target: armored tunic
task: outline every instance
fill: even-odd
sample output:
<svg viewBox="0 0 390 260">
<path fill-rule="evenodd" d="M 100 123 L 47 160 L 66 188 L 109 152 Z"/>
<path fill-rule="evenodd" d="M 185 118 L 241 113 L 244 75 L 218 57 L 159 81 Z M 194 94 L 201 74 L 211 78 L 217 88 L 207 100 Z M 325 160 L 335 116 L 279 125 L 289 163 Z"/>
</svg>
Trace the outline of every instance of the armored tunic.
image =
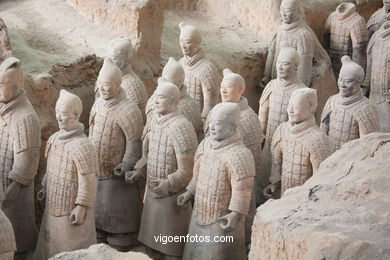
<svg viewBox="0 0 390 260">
<path fill-rule="evenodd" d="M 272 171 L 270 179 L 270 182 L 274 184 L 281 180 L 281 192 L 282 196 L 287 189 L 304 184 L 313 174 L 318 169 L 320 164 L 332 153 L 331 146 L 328 138 L 318 127 L 315 122 L 314 117 L 312 117 L 303 122 L 296 125 L 293 125 L 289 122 L 282 123 L 276 130 L 272 143 Z"/>
<path fill-rule="evenodd" d="M 325 31 L 330 32 L 329 51 L 329 56 L 330 56 L 335 74 L 338 75 L 341 68 L 341 57 L 345 55 L 352 57 L 352 60 L 365 68 L 366 60 L 366 48 L 368 41 L 368 36 L 365 19 L 356 12 L 356 6 L 352 3 L 343 3 L 338 6 L 335 12 L 331 13 L 326 22 L 325 27 Z"/>
<path fill-rule="evenodd" d="M 299 21 L 289 24 L 282 24 L 279 28 L 276 35 L 272 41 L 270 46 L 270 50 L 267 59 L 265 74 L 272 79 L 277 78 L 276 61 L 282 47 L 291 47 L 297 50 L 300 57 L 300 63 L 298 67 L 298 78 L 307 86 L 317 90 L 318 92 L 318 107 L 316 115 L 316 118 L 319 122 L 320 118 L 321 112 L 328 98 L 332 95 L 337 93 L 338 91 L 336 82 L 332 68 L 330 58 L 318 40 L 315 34 L 304 21 Z"/>
<path fill-rule="evenodd" d="M 34 248 L 37 234 L 37 230 L 35 222 L 34 201 L 34 185 L 33 181 L 37 171 L 39 160 L 40 141 L 41 143 L 40 132 L 39 119 L 27 97 L 25 90 L 22 90 L 13 100 L 8 103 L 0 105 L 0 156 L 3 163 L 0 164 L 0 195 L 4 196 L 7 189 L 11 181 L 15 181 L 23 185 L 15 200 L 11 201 L 3 201 L 2 209 L 13 225 L 17 247 L 17 252 L 23 252 Z"/>
<path fill-rule="evenodd" d="M 194 174 L 193 178 L 187 188 L 195 197 L 194 202 L 194 207 L 189 230 L 190 235 L 198 234 L 212 236 L 227 234 L 220 226 L 218 219 L 234 211 L 241 215 L 246 216 L 249 212 L 253 181 L 255 174 L 255 167 L 253 157 L 249 149 L 245 147 L 238 136 L 233 136 L 225 140 L 219 142 L 215 141 L 208 137 L 202 141 L 197 150 L 195 157 Z M 187 243 L 183 259 L 245 259 L 245 239 L 243 222 L 244 218 L 241 217 L 237 227 L 228 234 L 234 236 L 234 244 L 228 243 L 221 244 L 205 243 Z"/>
<path fill-rule="evenodd" d="M 376 31 L 379 30 L 382 24 L 390 19 L 390 16 L 388 12 L 387 14 L 384 7 L 383 7 L 379 9 L 370 17 L 370 18 L 367 23 L 367 26 L 369 39 L 373 36 Z"/>
<path fill-rule="evenodd" d="M 128 233 L 137 231 L 139 226 L 140 210 L 140 206 L 138 188 L 132 185 L 125 184 L 125 180 L 114 177 L 113 172 L 114 168 L 123 161 L 133 165 L 137 162 L 141 155 L 141 144 L 140 140 L 142 133 L 143 124 L 141 112 L 135 103 L 130 101 L 126 96 L 122 88 L 118 95 L 108 100 L 98 98 L 92 108 L 90 119 L 90 128 L 89 137 L 96 147 L 99 161 L 97 179 L 97 195 L 95 213 L 96 227 L 110 233 Z"/>
<path fill-rule="evenodd" d="M 387 29 L 384 28 L 385 24 L 377 31 L 371 39 L 368 48 L 368 63 L 366 77 L 365 81 L 370 89 L 369 99 L 376 105 L 378 111 L 380 122 L 380 128 L 381 132 L 390 132 L 390 23 L 387 23 Z"/>
<path fill-rule="evenodd" d="M 219 90 L 221 81 L 219 73 L 217 67 L 212 63 L 208 60 L 204 58 L 204 54 L 201 49 L 198 53 L 191 57 L 186 56 L 181 58 L 179 61 L 183 67 L 185 71 L 185 82 L 184 84 L 188 87 L 187 92 L 195 101 L 197 103 L 202 115 L 202 118 L 206 118 L 211 109 L 219 102 Z M 207 91 L 208 92 L 207 96 L 210 96 L 206 103 L 204 98 Z"/>
<path fill-rule="evenodd" d="M 46 259 L 58 253 L 65 251 L 72 251 L 80 249 L 87 248 L 91 245 L 96 243 L 96 236 L 94 216 L 92 207 L 93 207 L 96 195 L 96 177 L 98 166 L 98 161 L 95 147 L 83 132 L 84 128 L 80 123 L 79 127 L 71 131 L 60 131 L 53 134 L 49 139 L 46 146 L 45 156 L 47 159 L 47 170 L 42 185 L 46 190 L 46 206 L 41 228 L 38 243 L 34 255 L 34 259 Z M 78 204 L 87 208 L 87 214 L 83 224 L 79 225 L 73 225 L 69 219 L 71 212 Z"/>
<path fill-rule="evenodd" d="M 141 112 L 142 113 L 144 122 L 146 122 L 145 111 L 145 107 L 148 100 L 148 94 L 146 88 L 144 84 L 134 72 L 129 68 L 122 78 L 122 82 L 121 86 L 125 91 L 128 98 L 130 100 L 136 103 Z"/>
<path fill-rule="evenodd" d="M 289 101 L 290 97 L 294 90 L 307 87 L 297 78 L 287 81 L 280 79 L 275 79 L 269 82 L 265 88 L 260 99 L 259 104 L 259 118 L 263 133 L 265 136 L 267 147 L 270 147 L 274 133 L 278 126 L 282 123 L 288 121 L 288 117 L 287 108 Z"/>
<path fill-rule="evenodd" d="M 11 222 L 3 212 L 0 208 L 0 259 L 7 260 L 13 260 L 14 258 L 14 253 L 16 250 L 16 246 L 15 237 Z"/>
<path fill-rule="evenodd" d="M 156 124 L 147 135 L 144 140 L 143 146 L 147 155 L 147 175 L 144 207 L 143 211 L 139 236 L 140 241 L 150 247 L 166 255 L 175 256 L 181 256 L 183 251 L 184 243 L 180 243 L 162 244 L 155 241 L 154 236 L 158 236 L 159 234 L 177 236 L 187 234 L 191 211 L 191 206 L 181 207 L 176 205 L 177 198 L 184 190 L 192 178 L 192 171 L 194 155 L 197 145 L 197 139 L 194 128 L 188 120 L 178 111 L 166 115 L 158 118 Z M 169 180 L 170 191 L 167 196 L 160 196 L 155 191 L 156 183 L 161 180 Z"/>
<path fill-rule="evenodd" d="M 379 123 L 378 114 L 374 105 L 365 97 L 363 95 L 362 91 L 360 91 L 353 96 L 348 98 L 344 98 L 339 94 L 330 97 L 325 106 L 322 115 L 321 124 L 321 128 L 329 137 L 331 145 L 331 149 L 335 150 L 339 149 L 341 145 L 351 140 L 357 139 L 369 133 L 379 131 Z"/>
</svg>

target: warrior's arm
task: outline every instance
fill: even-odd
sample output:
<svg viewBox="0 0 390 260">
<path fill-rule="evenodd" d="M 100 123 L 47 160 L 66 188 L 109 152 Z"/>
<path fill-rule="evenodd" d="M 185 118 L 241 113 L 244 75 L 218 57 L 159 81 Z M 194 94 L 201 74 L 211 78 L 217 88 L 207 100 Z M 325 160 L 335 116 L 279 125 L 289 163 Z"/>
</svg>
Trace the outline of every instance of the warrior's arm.
<svg viewBox="0 0 390 260">
<path fill-rule="evenodd" d="M 282 171 L 283 155 L 281 147 L 282 135 L 282 126 L 284 125 L 280 125 L 277 129 L 272 139 L 271 149 L 272 159 L 272 164 L 271 175 L 269 178 L 270 184 L 274 184 L 278 183 L 281 179 Z"/>
<path fill-rule="evenodd" d="M 268 49 L 268 53 L 265 68 L 264 73 L 264 77 L 266 77 L 269 79 L 273 78 L 272 77 L 272 69 L 274 62 L 276 50 L 276 40 L 277 36 L 275 35 L 272 40 L 270 44 Z"/>
<path fill-rule="evenodd" d="M 361 17 L 357 23 L 353 26 L 351 32 L 352 48 L 352 59 L 360 65 L 361 65 L 363 69 L 365 69 L 366 63 L 366 51 L 368 40 L 368 35 L 365 21 L 363 17 Z"/>
</svg>

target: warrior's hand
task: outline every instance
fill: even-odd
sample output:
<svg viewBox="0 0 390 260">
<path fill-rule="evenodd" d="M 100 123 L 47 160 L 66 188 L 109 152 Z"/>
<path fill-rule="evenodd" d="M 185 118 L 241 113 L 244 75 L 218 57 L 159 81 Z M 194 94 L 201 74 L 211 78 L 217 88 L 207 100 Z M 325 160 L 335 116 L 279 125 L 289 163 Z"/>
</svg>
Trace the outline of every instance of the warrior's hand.
<svg viewBox="0 0 390 260">
<path fill-rule="evenodd" d="M 125 162 L 122 162 L 116 166 L 113 171 L 115 176 L 120 177 L 124 176 L 126 172 L 130 171 L 134 168 L 129 163 Z"/>
<path fill-rule="evenodd" d="M 125 175 L 125 179 L 126 183 L 133 185 L 139 180 L 143 178 L 143 174 L 141 170 L 140 169 L 136 169 L 136 170 L 126 172 Z"/>
<path fill-rule="evenodd" d="M 194 197 L 190 191 L 187 191 L 183 193 L 177 197 L 177 205 L 179 206 L 183 206 L 188 202 Z"/>
<path fill-rule="evenodd" d="M 22 186 L 21 184 L 15 181 L 12 181 L 12 182 L 8 187 L 6 191 L 4 201 L 11 201 L 15 200 Z"/>
<path fill-rule="evenodd" d="M 264 76 L 259 83 L 260 88 L 263 89 L 264 89 L 266 85 L 270 82 L 271 79 L 267 76 Z"/>
<path fill-rule="evenodd" d="M 46 194 L 46 188 L 42 188 L 37 194 L 37 199 L 39 202 L 43 202 L 45 200 Z"/>
<path fill-rule="evenodd" d="M 77 205 L 72 211 L 69 217 L 69 221 L 74 225 L 79 225 L 83 224 L 87 213 L 87 208 L 83 206 L 79 205 Z"/>
<path fill-rule="evenodd" d="M 170 187 L 170 185 L 168 179 L 164 179 L 166 180 L 159 180 L 155 183 L 157 187 L 153 190 L 160 196 L 165 196 L 169 195 Z"/>
<path fill-rule="evenodd" d="M 232 211 L 232 212 L 224 216 L 219 219 L 220 225 L 222 229 L 229 232 L 235 229 L 240 218 L 240 214 L 236 212 Z"/>
<path fill-rule="evenodd" d="M 273 198 L 272 192 L 273 194 L 276 191 L 277 187 L 277 185 L 275 184 L 271 184 L 267 186 L 263 191 L 263 193 L 264 197 L 269 198 L 267 199 Z"/>
</svg>

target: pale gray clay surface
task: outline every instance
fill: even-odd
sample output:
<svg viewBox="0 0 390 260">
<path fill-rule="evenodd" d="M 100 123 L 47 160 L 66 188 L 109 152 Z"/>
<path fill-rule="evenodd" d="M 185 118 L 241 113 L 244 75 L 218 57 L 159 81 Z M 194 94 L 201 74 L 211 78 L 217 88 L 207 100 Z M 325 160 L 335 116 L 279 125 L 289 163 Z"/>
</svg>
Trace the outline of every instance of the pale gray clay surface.
<svg viewBox="0 0 390 260">
<path fill-rule="evenodd" d="M 327 49 L 332 62 L 333 70 L 337 79 L 341 66 L 341 57 L 345 55 L 350 56 L 353 60 L 364 68 L 366 64 L 366 49 L 368 42 L 368 37 L 367 26 L 365 20 L 357 11 L 354 3 L 343 3 L 338 5 L 336 9 L 328 18 L 325 24 L 325 33 L 324 37 L 325 47 Z"/>
<path fill-rule="evenodd" d="M 84 133 L 84 127 L 79 121 L 82 110 L 82 103 L 79 97 L 62 89 L 55 108 L 60 130 L 52 135 L 46 144 L 45 153 L 47 160 L 46 172 L 42 184 L 42 189 L 38 194 L 38 200 L 46 200 L 46 205 L 38 241 L 34 254 L 34 260 L 44 260 L 58 253 L 86 248 L 96 243 L 96 234 L 93 208 L 96 195 L 96 177 L 98 169 L 98 162 L 96 148 Z"/>
<path fill-rule="evenodd" d="M 34 249 L 37 236 L 37 228 L 35 222 L 34 199 L 34 178 L 36 174 L 39 161 L 40 141 L 40 127 L 38 117 L 26 95 L 25 90 L 21 88 L 24 86 L 24 76 L 20 66 L 20 62 L 17 58 L 10 57 L 3 62 L 0 66 L 0 82 L 1 86 L 0 95 L 0 115 L 2 123 L 0 125 L 0 151 L 0 171 L 1 177 L 0 194 L 3 199 L 2 206 L 2 210 L 12 223 L 15 235 L 17 248 L 17 254 L 24 254 L 29 250 Z"/>
<path fill-rule="evenodd" d="M 14 258 L 14 253 L 16 250 L 16 246 L 15 237 L 12 225 L 10 221 L 1 209 L 0 210 L 0 259 L 7 260 L 13 260 Z"/>
<path fill-rule="evenodd" d="M 184 56 L 178 61 L 182 64 L 185 71 L 185 84 L 187 87 L 187 92 L 195 101 L 198 105 L 201 111 L 202 119 L 205 121 L 209 112 L 219 101 L 219 90 L 221 79 L 217 67 L 211 62 L 205 58 L 205 54 L 200 45 L 201 43 L 201 35 L 199 31 L 195 26 L 183 22 L 179 24 L 180 32 L 180 45 Z"/>
<path fill-rule="evenodd" d="M 367 23 L 367 26 L 369 38 L 371 38 L 376 31 L 380 28 L 383 23 L 390 20 L 390 0 L 383 0 L 383 7 L 377 10 L 370 18 Z"/>
<path fill-rule="evenodd" d="M 209 122 L 210 136 L 205 138 L 198 147 L 195 157 L 194 175 L 185 193 L 178 198 L 178 204 L 189 208 L 190 200 L 194 197 L 194 207 L 188 233 L 193 236 L 200 235 L 213 237 L 227 235 L 233 236 L 235 243 L 186 243 L 183 259 L 245 259 L 245 217 L 249 212 L 255 172 L 254 160 L 250 150 L 241 142 L 238 130 L 238 124 L 240 116 L 240 109 L 237 104 L 230 102 L 223 102 L 214 107 Z"/>
<path fill-rule="evenodd" d="M 361 87 L 364 77 L 364 71 L 362 67 L 351 60 L 350 56 L 344 56 L 342 59 L 342 66 L 338 80 L 339 94 L 334 95 L 329 98 L 323 110 L 321 121 L 321 128 L 330 138 L 331 145 L 333 150 L 339 149 L 341 145 L 351 140 L 359 138 L 369 133 L 379 131 L 379 121 L 377 109 L 373 103 L 364 96 Z"/>
<path fill-rule="evenodd" d="M 390 132 L 390 21 L 384 23 L 378 31 L 374 34 L 369 43 L 368 50 L 368 57 L 366 77 L 364 85 L 369 93 L 369 98 L 376 106 L 379 116 L 380 132 Z"/>
<path fill-rule="evenodd" d="M 314 112 L 317 107 L 317 94 L 316 90 L 306 88 L 294 90 L 291 96 L 287 110 L 289 117 L 289 121 L 281 124 L 277 129 L 272 140 L 271 148 L 272 158 L 272 172 L 269 179 L 271 184 L 264 190 L 264 196 L 270 197 L 277 187 L 281 185 L 281 196 L 287 189 L 304 184 L 317 170 L 322 161 L 326 159 L 332 152 L 328 136 L 322 132 L 316 124 L 314 116 Z"/>
<path fill-rule="evenodd" d="M 260 178 L 256 178 L 256 198 L 258 205 L 265 201 L 262 191 L 269 183 L 268 179 L 271 173 L 271 152 L 270 148 L 274 134 L 278 126 L 284 122 L 288 121 L 288 117 L 287 108 L 290 97 L 294 90 L 303 88 L 307 88 L 298 77 L 297 71 L 300 61 L 299 53 L 294 48 L 288 47 L 284 47 L 280 52 L 276 62 L 277 78 L 270 81 L 266 86 L 259 101 L 259 110 L 258 115 L 262 129 L 262 132 L 265 136 L 265 141 L 261 155 L 260 170 Z"/>
<path fill-rule="evenodd" d="M 131 64 L 131 60 L 133 56 L 133 49 L 132 42 L 127 38 L 116 38 L 110 41 L 107 51 L 108 55 L 114 63 L 116 65 L 121 69 L 122 73 L 122 81 L 121 86 L 125 91 L 128 99 L 136 103 L 141 111 L 143 115 L 144 121 L 146 121 L 145 114 L 145 108 L 148 98 L 148 94 L 146 88 L 144 84 L 137 75 L 133 72 Z"/>
<path fill-rule="evenodd" d="M 125 184 L 124 174 L 132 169 L 141 156 L 141 138 L 143 126 L 142 114 L 137 105 L 126 97 L 125 90 L 121 88 L 122 74 L 119 68 L 112 62 L 110 58 L 106 58 L 97 80 L 100 95 L 96 100 L 91 111 L 89 137 L 96 147 L 99 161 L 97 180 L 97 196 L 95 210 L 95 218 L 99 241 L 106 241 L 111 245 L 119 247 L 126 247 L 135 243 L 139 227 L 141 211 L 141 204 L 138 187 Z"/>
<path fill-rule="evenodd" d="M 322 109 L 327 99 L 332 95 L 337 93 L 337 87 L 332 68 L 329 56 L 320 43 L 312 30 L 307 24 L 304 17 L 301 4 L 298 0 L 283 0 L 280 6 L 280 10 L 282 19 L 282 23 L 279 27 L 275 36 L 271 42 L 267 59 L 264 75 L 265 75 L 260 84 L 263 88 L 271 79 L 277 78 L 276 62 L 280 51 L 283 47 L 291 47 L 297 50 L 300 57 L 300 63 L 298 67 L 298 77 L 305 85 L 318 91 L 318 109 L 316 113 L 316 119 L 319 121 Z"/>
<path fill-rule="evenodd" d="M 196 134 L 193 126 L 182 114 L 178 108 L 178 104 L 180 99 L 180 92 L 177 86 L 164 78 L 159 78 L 159 84 L 155 92 L 156 97 L 155 102 L 155 110 L 159 115 L 154 125 L 143 139 L 143 158 L 136 164 L 136 170 L 126 173 L 126 180 L 132 184 L 146 175 L 146 188 L 139 236 L 139 240 L 149 248 L 161 254 L 164 258 L 173 259 L 180 259 L 183 253 L 184 241 L 176 243 L 170 243 L 164 244 L 155 240 L 155 236 L 159 236 L 161 234 L 165 236 L 183 236 L 187 235 L 188 227 L 192 208 L 190 204 L 183 208 L 178 206 L 176 203 L 177 198 L 185 189 L 192 177 L 194 158 L 195 151 L 198 143 Z"/>
</svg>

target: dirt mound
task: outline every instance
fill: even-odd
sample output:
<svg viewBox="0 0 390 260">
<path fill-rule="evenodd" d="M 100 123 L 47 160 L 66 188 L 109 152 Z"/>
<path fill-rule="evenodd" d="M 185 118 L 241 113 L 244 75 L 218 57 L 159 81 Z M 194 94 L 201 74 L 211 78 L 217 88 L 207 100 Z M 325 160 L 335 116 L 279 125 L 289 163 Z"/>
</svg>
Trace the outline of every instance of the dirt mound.
<svg viewBox="0 0 390 260">
<path fill-rule="evenodd" d="M 287 190 L 282 199 L 269 201 L 258 208 L 256 218 L 253 226 L 252 245 L 249 259 L 356 259 L 390 259 L 390 134 L 373 133 L 361 139 L 349 142 L 322 163 L 318 172 L 302 186 Z"/>
</svg>

